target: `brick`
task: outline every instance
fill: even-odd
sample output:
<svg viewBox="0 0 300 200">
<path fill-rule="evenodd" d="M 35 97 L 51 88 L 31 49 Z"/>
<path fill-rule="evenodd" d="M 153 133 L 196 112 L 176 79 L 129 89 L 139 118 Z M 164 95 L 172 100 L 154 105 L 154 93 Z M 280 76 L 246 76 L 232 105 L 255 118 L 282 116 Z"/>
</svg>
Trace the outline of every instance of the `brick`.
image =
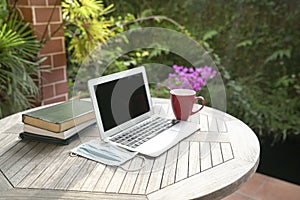
<svg viewBox="0 0 300 200">
<path fill-rule="evenodd" d="M 46 2 L 46 0 L 29 0 L 30 5 L 33 6 L 40 6 L 47 5 Z"/>
<path fill-rule="evenodd" d="M 51 57 L 53 56 L 49 55 L 46 55 L 48 56 L 40 56 L 41 59 L 46 58 L 40 65 L 42 67 L 44 68 L 42 69 L 49 69 L 53 66 L 52 62 L 52 58 Z"/>
<path fill-rule="evenodd" d="M 64 53 L 61 54 L 53 55 L 53 63 L 54 61 L 53 66 L 53 67 L 57 67 L 66 66 L 66 54 Z"/>
<path fill-rule="evenodd" d="M 47 25 L 34 25 L 34 34 L 38 36 L 37 37 L 40 41 L 45 33 L 45 35 L 44 37 L 46 38 L 50 36 L 49 31 L 49 29 Z M 45 32 L 46 30 L 46 34 Z"/>
<path fill-rule="evenodd" d="M 33 13 L 32 8 L 25 8 L 19 7 L 19 9 L 21 13 L 20 13 L 22 17 L 24 20 L 24 21 L 29 22 L 33 22 Z"/>
<path fill-rule="evenodd" d="M 64 31 L 63 24 L 50 24 L 50 31 L 51 37 L 64 37 Z"/>
<path fill-rule="evenodd" d="M 62 96 L 58 97 L 50 99 L 45 99 L 44 101 L 44 105 L 50 104 L 53 103 L 62 102 L 67 100 L 67 97 L 65 96 Z"/>
<path fill-rule="evenodd" d="M 42 89 L 42 98 L 45 99 L 49 98 L 54 97 L 54 86 L 52 85 L 48 85 L 50 86 L 44 86 Z"/>
<path fill-rule="evenodd" d="M 59 0 L 48 0 L 48 5 L 61 5 L 61 1 Z"/>
<path fill-rule="evenodd" d="M 65 38 L 59 38 L 55 39 L 52 39 L 46 42 L 40 52 L 42 54 L 47 54 L 52 53 L 63 52 L 63 39 Z"/>
<path fill-rule="evenodd" d="M 68 86 L 67 82 L 63 82 L 65 83 L 59 83 L 55 84 L 55 95 L 67 94 L 68 92 Z"/>
<path fill-rule="evenodd" d="M 64 74 L 66 74 L 66 70 L 64 69 L 55 69 L 48 72 L 42 72 L 42 76 L 43 82 L 44 84 L 48 84 L 57 82 L 65 80 L 66 75 Z"/>
<path fill-rule="evenodd" d="M 52 7 L 54 8 L 36 8 L 34 9 L 35 15 L 35 23 L 47 23 L 50 19 L 51 15 L 52 15 L 51 22 L 61 22 L 61 13 L 60 8 L 56 7 L 57 8 Z M 53 12 L 53 16 L 52 13 L 52 11 Z"/>
<path fill-rule="evenodd" d="M 29 4 L 28 0 L 18 0 L 17 3 L 18 6 L 25 6 L 29 5 Z M 15 1 L 16 0 L 8 0 L 8 4 L 11 5 L 13 5 Z"/>
</svg>

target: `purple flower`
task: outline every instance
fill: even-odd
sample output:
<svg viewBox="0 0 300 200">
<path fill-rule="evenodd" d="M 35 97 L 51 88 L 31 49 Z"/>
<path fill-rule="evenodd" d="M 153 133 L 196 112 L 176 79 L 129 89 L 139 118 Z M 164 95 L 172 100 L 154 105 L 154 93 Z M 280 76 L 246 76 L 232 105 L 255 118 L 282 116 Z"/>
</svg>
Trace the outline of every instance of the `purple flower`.
<svg viewBox="0 0 300 200">
<path fill-rule="evenodd" d="M 188 68 L 183 66 L 173 65 L 173 67 L 174 73 L 169 73 L 168 78 L 164 81 L 164 85 L 170 89 L 175 89 L 179 88 L 192 89 L 196 91 L 200 91 L 202 86 L 206 86 L 206 82 L 211 79 L 212 79 L 216 76 L 217 72 L 217 71 L 212 69 L 212 67 L 207 66 L 196 68 L 197 69 L 192 68 Z M 160 84 L 159 87 L 160 89 Z"/>
</svg>

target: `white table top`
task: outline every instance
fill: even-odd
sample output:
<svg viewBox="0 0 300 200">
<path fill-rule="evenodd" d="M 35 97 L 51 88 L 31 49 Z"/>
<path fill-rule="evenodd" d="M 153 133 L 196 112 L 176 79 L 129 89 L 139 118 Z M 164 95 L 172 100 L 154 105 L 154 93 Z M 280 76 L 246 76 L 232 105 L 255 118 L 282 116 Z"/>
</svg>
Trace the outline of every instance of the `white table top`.
<svg viewBox="0 0 300 200">
<path fill-rule="evenodd" d="M 205 199 L 220 199 L 235 191 L 253 175 L 258 165 L 260 149 L 258 139 L 251 129 L 241 121 L 229 115 L 209 107 L 205 108 L 188 119 L 193 122 L 200 123 L 201 129 L 195 133 L 156 158 L 147 158 L 145 168 L 135 172 L 126 172 L 120 168 L 108 166 L 80 157 L 69 157 L 69 150 L 85 141 L 98 137 L 98 130 L 96 126 L 89 128 L 80 138 L 65 146 L 60 146 L 32 141 L 21 141 L 17 135 L 22 132 L 21 112 L 0 120 L 0 197 L 4 198 L 53 199 L 88 199 L 190 199 L 196 198 Z M 167 99 L 153 99 L 155 112 L 164 115 L 173 116 L 172 109 Z M 123 165 L 132 170 L 141 164 L 141 159 L 135 158 Z"/>
</svg>

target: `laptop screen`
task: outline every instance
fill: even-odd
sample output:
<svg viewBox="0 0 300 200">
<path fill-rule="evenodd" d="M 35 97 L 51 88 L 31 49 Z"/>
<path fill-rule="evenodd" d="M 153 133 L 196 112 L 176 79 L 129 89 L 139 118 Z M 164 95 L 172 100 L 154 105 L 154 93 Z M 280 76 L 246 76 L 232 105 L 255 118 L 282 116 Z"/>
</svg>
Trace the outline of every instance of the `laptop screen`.
<svg viewBox="0 0 300 200">
<path fill-rule="evenodd" d="M 95 86 L 95 92 L 101 118 L 103 125 L 104 131 L 111 129 L 121 124 L 137 117 L 147 112 L 149 112 L 150 108 L 147 97 L 146 89 L 144 84 L 143 73 L 139 73 L 133 75 L 103 83 Z"/>
</svg>

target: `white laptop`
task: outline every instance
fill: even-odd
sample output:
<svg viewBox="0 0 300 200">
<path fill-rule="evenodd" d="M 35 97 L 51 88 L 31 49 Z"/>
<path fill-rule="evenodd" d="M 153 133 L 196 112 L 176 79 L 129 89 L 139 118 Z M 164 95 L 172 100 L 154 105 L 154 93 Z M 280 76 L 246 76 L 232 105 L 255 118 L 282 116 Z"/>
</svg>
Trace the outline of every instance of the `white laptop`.
<svg viewBox="0 0 300 200">
<path fill-rule="evenodd" d="M 142 154 L 154 157 L 158 156 L 179 142 L 199 129 L 201 125 L 194 123 L 170 119 L 154 114 L 149 88 L 145 68 L 143 67 L 138 67 L 132 69 L 94 79 L 88 81 L 88 86 L 94 109 L 101 139 L 107 142 L 110 142 L 117 145 L 132 151 L 136 151 Z"/>
</svg>

